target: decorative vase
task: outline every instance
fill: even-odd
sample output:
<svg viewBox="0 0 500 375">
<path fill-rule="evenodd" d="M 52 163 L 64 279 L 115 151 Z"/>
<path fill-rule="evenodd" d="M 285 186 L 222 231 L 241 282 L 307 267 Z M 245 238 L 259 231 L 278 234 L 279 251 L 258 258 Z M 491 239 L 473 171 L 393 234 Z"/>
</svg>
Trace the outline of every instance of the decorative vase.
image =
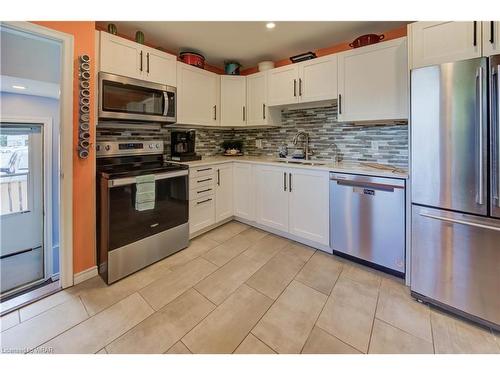
<svg viewBox="0 0 500 375">
<path fill-rule="evenodd" d="M 107 25 L 107 29 L 110 34 L 116 35 L 117 33 L 117 26 L 115 24 L 111 23 Z"/>
<path fill-rule="evenodd" d="M 145 40 L 144 33 L 141 31 L 137 31 L 135 35 L 135 40 L 137 43 L 144 44 L 144 38 Z"/>
</svg>

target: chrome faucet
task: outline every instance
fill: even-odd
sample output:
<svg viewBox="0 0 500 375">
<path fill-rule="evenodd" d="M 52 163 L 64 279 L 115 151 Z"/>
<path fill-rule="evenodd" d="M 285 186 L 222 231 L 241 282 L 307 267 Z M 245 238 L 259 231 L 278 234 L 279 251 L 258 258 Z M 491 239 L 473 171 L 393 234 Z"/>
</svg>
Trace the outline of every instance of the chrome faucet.
<svg viewBox="0 0 500 375">
<path fill-rule="evenodd" d="M 308 133 L 303 131 L 299 131 L 294 137 L 293 140 L 293 144 L 296 145 L 298 141 L 301 136 L 304 136 L 304 152 L 305 160 L 309 160 L 309 135 Z"/>
</svg>

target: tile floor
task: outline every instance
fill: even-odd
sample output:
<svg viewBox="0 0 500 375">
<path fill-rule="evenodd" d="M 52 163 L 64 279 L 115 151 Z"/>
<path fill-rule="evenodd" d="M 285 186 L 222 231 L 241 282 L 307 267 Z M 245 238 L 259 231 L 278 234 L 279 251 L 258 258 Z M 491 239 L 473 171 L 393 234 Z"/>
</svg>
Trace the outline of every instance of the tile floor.
<svg viewBox="0 0 500 375">
<path fill-rule="evenodd" d="M 97 277 L 1 317 L 1 352 L 70 353 L 242 353 L 454 353 L 500 353 L 500 335 L 414 301 L 400 280 L 387 275 L 234 221 L 193 240 L 188 248 L 110 286 L 106 285 Z"/>
</svg>

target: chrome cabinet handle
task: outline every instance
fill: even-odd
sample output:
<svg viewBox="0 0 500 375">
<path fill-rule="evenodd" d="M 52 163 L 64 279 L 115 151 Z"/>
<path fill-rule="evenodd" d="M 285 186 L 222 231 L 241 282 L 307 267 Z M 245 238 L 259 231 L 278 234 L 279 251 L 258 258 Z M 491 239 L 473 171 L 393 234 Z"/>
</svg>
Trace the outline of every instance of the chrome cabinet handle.
<svg viewBox="0 0 500 375">
<path fill-rule="evenodd" d="M 216 117 L 217 113 L 216 105 L 213 106 L 214 112 L 214 118 L 212 119 L 217 120 L 217 115 Z"/>
<path fill-rule="evenodd" d="M 200 190 L 202 191 L 197 191 L 197 194 L 199 194 L 213 190 L 209 188 L 210 189 Z"/>
<path fill-rule="evenodd" d="M 342 97 L 340 93 L 338 96 L 339 97 L 338 100 L 338 114 L 342 114 Z"/>
<path fill-rule="evenodd" d="M 211 168 L 205 168 L 201 169 L 197 169 L 197 172 L 206 171 L 213 169 Z"/>
<path fill-rule="evenodd" d="M 242 113 L 243 117 L 243 121 L 247 120 L 246 119 L 245 106 L 243 106 Z"/>
<path fill-rule="evenodd" d="M 296 79 L 294 79 L 294 97 L 298 96 L 296 94 L 296 82 L 297 84 Z"/>
<path fill-rule="evenodd" d="M 287 180 L 286 176 L 287 178 L 287 174 L 288 173 L 284 172 L 284 182 L 283 187 L 284 185 L 284 191 L 287 191 Z"/>
<path fill-rule="evenodd" d="M 142 73 L 143 69 L 143 52 L 141 49 L 140 56 L 140 70 Z"/>
<path fill-rule="evenodd" d="M 197 183 L 205 182 L 210 181 L 213 179 L 211 178 L 206 178 L 208 179 L 198 180 L 197 179 Z"/>
<path fill-rule="evenodd" d="M 480 206 L 484 204 L 483 189 L 484 166 L 483 143 L 483 112 L 482 114 L 483 106 L 483 101 L 482 97 L 483 89 L 483 82 L 482 84 L 483 76 L 483 68 L 479 66 L 476 78 L 478 79 L 478 101 L 477 99 L 478 107 L 478 118 L 479 126 L 478 131 L 479 135 L 479 140 L 478 144 L 479 148 L 478 153 L 479 162 L 478 169 L 479 167 L 478 180 L 478 187 L 477 202 Z"/>
<path fill-rule="evenodd" d="M 149 51 L 146 55 L 147 65 L 147 71 L 148 75 L 150 71 L 149 65 L 150 67 L 150 59 L 149 55 L 150 57 Z"/>
<path fill-rule="evenodd" d="M 303 79 L 299 78 L 299 96 L 302 96 L 302 80 Z"/>
<path fill-rule="evenodd" d="M 289 173 L 289 192 L 292 192 L 292 175 L 293 174 Z"/>
<path fill-rule="evenodd" d="M 500 232 L 500 227 L 496 227 L 488 225 L 476 223 L 471 222 L 463 220 L 449 218 L 435 215 L 429 214 L 425 212 L 422 212 L 418 215 L 425 217 L 438 220 L 447 222 L 452 223 L 475 227 L 491 230 L 498 231 Z"/>
<path fill-rule="evenodd" d="M 220 186 L 220 169 L 217 169 L 217 185 Z"/>
<path fill-rule="evenodd" d="M 263 119 L 266 119 L 265 112 L 266 105 L 263 103 Z"/>
<path fill-rule="evenodd" d="M 491 44 L 494 44 L 494 21 L 490 21 L 490 38 L 489 40 Z"/>
<path fill-rule="evenodd" d="M 477 21 L 473 21 L 473 46 L 476 46 L 477 44 Z"/>
</svg>

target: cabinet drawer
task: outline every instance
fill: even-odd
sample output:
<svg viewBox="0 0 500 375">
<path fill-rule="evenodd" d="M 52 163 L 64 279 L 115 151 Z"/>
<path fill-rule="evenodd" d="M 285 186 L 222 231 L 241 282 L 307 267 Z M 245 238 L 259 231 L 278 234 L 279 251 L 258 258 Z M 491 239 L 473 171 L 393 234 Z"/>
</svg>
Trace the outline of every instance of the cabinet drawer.
<svg viewBox="0 0 500 375">
<path fill-rule="evenodd" d="M 215 223 L 215 205 L 214 196 L 201 198 L 196 200 L 190 201 L 189 216 L 190 229 L 190 233 L 193 233 L 203 229 Z"/>
<path fill-rule="evenodd" d="M 201 166 L 199 167 L 194 167 L 190 168 L 190 178 L 198 177 L 207 176 L 213 175 L 215 170 L 213 166 Z"/>
<path fill-rule="evenodd" d="M 213 196 L 215 191 L 214 187 L 212 186 L 203 186 L 196 189 L 191 189 L 189 193 L 189 199 L 190 201 L 197 200 L 204 197 Z"/>
<path fill-rule="evenodd" d="M 192 190 L 198 190 L 208 188 L 213 188 L 215 183 L 215 177 L 212 175 L 208 175 L 206 176 L 201 176 L 193 178 L 190 178 L 189 185 L 189 189 Z"/>
</svg>

